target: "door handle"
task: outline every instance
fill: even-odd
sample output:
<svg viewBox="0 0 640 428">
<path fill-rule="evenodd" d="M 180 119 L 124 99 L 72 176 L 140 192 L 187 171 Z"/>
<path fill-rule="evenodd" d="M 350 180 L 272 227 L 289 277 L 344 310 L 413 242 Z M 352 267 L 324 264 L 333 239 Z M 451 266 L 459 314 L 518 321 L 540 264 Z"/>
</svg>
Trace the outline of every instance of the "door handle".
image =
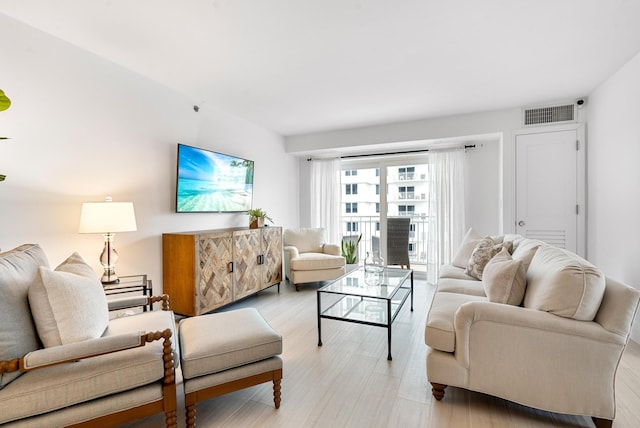
<svg viewBox="0 0 640 428">
<path fill-rule="evenodd" d="M 523 227 L 525 226 L 525 222 L 521 220 L 521 221 L 518 222 L 518 226 Z"/>
</svg>

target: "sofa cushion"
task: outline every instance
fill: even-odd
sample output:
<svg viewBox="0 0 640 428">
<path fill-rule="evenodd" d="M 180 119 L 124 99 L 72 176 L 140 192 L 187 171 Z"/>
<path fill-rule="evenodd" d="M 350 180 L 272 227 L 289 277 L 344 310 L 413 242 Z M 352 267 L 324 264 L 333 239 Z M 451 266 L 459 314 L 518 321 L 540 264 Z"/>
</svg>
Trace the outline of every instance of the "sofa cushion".
<svg viewBox="0 0 640 428">
<path fill-rule="evenodd" d="M 455 315 L 459 307 L 465 303 L 473 301 L 486 301 L 486 297 L 469 295 L 457 293 L 441 292 L 437 292 L 434 297 L 432 303 L 428 316 L 425 331 L 425 343 L 432 348 L 446 352 L 454 352 L 455 348 L 455 329 L 454 327 Z"/>
<path fill-rule="evenodd" d="M 524 238 L 518 242 L 514 240 L 514 248 L 512 253 L 513 259 L 522 259 L 525 264 L 525 267 L 528 267 L 538 247 L 550 245 L 539 240 Z"/>
<path fill-rule="evenodd" d="M 462 241 L 455 254 L 451 263 L 454 266 L 461 268 L 466 269 L 470 258 L 476 246 L 480 241 L 483 237 L 479 234 L 471 227 L 467 232 Z"/>
<path fill-rule="evenodd" d="M 458 279 L 478 281 L 476 279 L 466 274 L 465 271 L 466 267 L 463 268 L 455 266 L 452 264 L 447 264 L 449 265 L 444 265 L 440 267 L 439 272 L 439 278 L 445 278 Z"/>
<path fill-rule="evenodd" d="M 487 297 L 490 302 L 514 305 L 517 306 L 521 304 L 525 293 L 526 281 L 524 264 L 522 260 L 514 260 L 505 247 L 488 262 L 485 267 L 483 273 L 482 283 Z"/>
<path fill-rule="evenodd" d="M 301 253 L 297 258 L 290 260 L 290 265 L 292 270 L 300 271 L 317 270 L 330 269 L 339 268 L 345 266 L 345 257 L 321 253 Z"/>
<path fill-rule="evenodd" d="M 47 267 L 40 267 L 39 275 L 29 289 L 29 301 L 39 336 L 45 347 L 51 347 L 100 337 L 108 326 L 109 318 L 107 300 L 101 284 L 95 271 L 88 265 L 84 261 L 78 253 L 74 253 L 53 271 Z"/>
<path fill-rule="evenodd" d="M 310 252 L 323 253 L 323 244 L 325 244 L 324 229 L 320 228 L 302 228 L 300 229 L 285 229 L 283 236 L 283 240 L 284 246 L 292 246 L 297 248 L 300 253 Z"/>
<path fill-rule="evenodd" d="M 602 272 L 592 264 L 573 253 L 550 245 L 543 245 L 538 248 L 527 272 L 527 288 L 524 300 L 525 307 L 549 312 L 561 316 L 578 320 L 589 321 L 593 320 L 598 310 L 605 291 L 605 278 Z"/>
<path fill-rule="evenodd" d="M 473 251 L 465 271 L 466 274 L 479 280 L 482 280 L 482 277 L 484 268 L 489 261 L 505 247 L 510 252 L 513 245 L 511 241 L 503 242 L 495 242 L 491 237 L 486 237 L 479 241 Z"/>
<path fill-rule="evenodd" d="M 539 247 L 538 245 L 530 247 L 516 253 L 514 250 L 513 257 L 514 260 L 521 260 L 523 264 L 525 272 L 527 271 L 536 252 Z"/>
<path fill-rule="evenodd" d="M 32 318 L 28 300 L 28 288 L 38 275 L 39 266 L 48 266 L 48 261 L 44 252 L 38 244 L 26 244 L 11 250 L 0 254 L 0 360 L 9 360 L 21 357 L 28 353 L 41 347 L 35 326 Z M 21 372 L 12 372 L 10 373 L 0 374 L 0 389 L 19 376 Z"/>
<path fill-rule="evenodd" d="M 438 282 L 437 289 L 438 292 L 458 293 L 479 296 L 486 297 L 482 282 L 472 278 L 468 277 L 468 279 L 448 278 L 440 278 Z"/>
</svg>

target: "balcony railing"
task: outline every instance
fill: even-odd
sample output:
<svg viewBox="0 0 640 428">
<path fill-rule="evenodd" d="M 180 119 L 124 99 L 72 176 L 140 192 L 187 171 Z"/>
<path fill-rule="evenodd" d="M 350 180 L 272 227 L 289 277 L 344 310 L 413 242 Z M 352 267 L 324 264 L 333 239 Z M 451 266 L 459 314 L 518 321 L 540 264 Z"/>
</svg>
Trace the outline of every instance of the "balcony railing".
<svg viewBox="0 0 640 428">
<path fill-rule="evenodd" d="M 377 228 L 380 223 L 380 218 L 376 216 L 354 216 L 350 215 L 342 217 L 343 239 L 354 240 L 362 233 L 362 239 L 358 249 L 358 259 L 360 264 L 363 264 L 367 252 L 372 252 L 372 237 L 380 237 L 380 230 Z M 409 257 L 411 265 L 416 267 L 428 264 L 428 258 L 427 243 L 429 220 L 428 216 L 424 215 L 417 215 L 410 213 L 406 213 L 401 216 L 411 218 L 411 229 L 409 235 L 409 240 L 411 248 L 409 252 Z M 350 227 L 351 231 L 347 231 L 347 223 L 351 223 Z"/>
</svg>

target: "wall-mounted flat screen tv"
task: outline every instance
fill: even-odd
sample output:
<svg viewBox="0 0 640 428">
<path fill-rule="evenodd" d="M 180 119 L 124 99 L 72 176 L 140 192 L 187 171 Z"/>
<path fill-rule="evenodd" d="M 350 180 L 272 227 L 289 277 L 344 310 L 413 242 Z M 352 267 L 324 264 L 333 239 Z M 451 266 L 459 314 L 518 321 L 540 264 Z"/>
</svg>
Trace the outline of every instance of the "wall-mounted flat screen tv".
<svg viewBox="0 0 640 428">
<path fill-rule="evenodd" d="M 251 209 L 252 203 L 254 163 L 253 161 L 204 149 L 181 144 L 178 144 L 177 159 L 176 212 L 182 213 L 187 212 L 241 212 Z"/>
</svg>

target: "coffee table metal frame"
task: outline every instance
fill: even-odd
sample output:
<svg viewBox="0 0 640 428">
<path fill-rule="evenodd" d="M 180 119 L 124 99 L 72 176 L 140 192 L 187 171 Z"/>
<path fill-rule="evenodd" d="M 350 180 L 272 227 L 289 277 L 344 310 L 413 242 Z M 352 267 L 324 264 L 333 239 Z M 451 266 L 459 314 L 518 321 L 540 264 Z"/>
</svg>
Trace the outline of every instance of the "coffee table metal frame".
<svg viewBox="0 0 640 428">
<path fill-rule="evenodd" d="M 368 285 L 365 281 L 365 273 L 362 267 L 341 277 L 317 290 L 318 346 L 322 346 L 321 333 L 321 322 L 323 318 L 387 328 L 388 338 L 388 360 L 392 360 L 391 352 L 392 324 L 409 295 L 413 312 L 413 270 L 409 269 L 385 268 L 381 275 L 380 285 Z M 335 301 L 331 301 L 326 308 L 322 308 L 322 295 L 336 295 Z M 406 281 L 410 276 L 410 287 L 405 286 Z"/>
</svg>

